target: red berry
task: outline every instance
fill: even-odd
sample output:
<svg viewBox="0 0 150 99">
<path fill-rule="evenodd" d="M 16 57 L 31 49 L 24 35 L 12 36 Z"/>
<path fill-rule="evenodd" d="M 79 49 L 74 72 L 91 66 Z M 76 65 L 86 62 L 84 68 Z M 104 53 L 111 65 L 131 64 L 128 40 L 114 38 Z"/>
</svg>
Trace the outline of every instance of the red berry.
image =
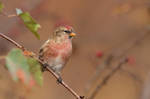
<svg viewBox="0 0 150 99">
<path fill-rule="evenodd" d="M 97 51 L 96 56 L 96 57 L 101 58 L 103 56 L 103 52 L 101 51 Z"/>
<path fill-rule="evenodd" d="M 132 65 L 135 64 L 136 61 L 134 57 L 128 57 L 127 60 L 128 60 L 128 64 Z"/>
</svg>

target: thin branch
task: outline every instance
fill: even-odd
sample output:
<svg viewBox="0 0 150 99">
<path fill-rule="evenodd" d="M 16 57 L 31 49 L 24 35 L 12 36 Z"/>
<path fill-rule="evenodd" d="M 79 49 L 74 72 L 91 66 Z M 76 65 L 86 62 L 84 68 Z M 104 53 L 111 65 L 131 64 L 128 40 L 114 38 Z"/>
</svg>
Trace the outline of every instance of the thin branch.
<svg viewBox="0 0 150 99">
<path fill-rule="evenodd" d="M 94 82 L 94 80 L 96 80 L 102 72 L 103 70 L 104 69 L 110 66 L 112 60 L 113 61 L 115 59 L 120 59 L 118 58 L 124 57 L 127 52 L 131 50 L 129 49 L 131 49 L 137 45 L 144 39 L 146 38 L 149 33 L 147 31 L 146 33 L 142 33 L 137 37 L 131 40 L 132 41 L 129 41 L 133 43 L 126 43 L 126 46 L 121 50 L 123 51 L 119 51 L 122 49 L 119 48 L 118 50 L 112 51 L 109 55 L 104 61 L 104 63 L 103 63 L 97 67 L 99 69 L 96 69 L 95 75 L 93 77 L 91 81 Z M 107 83 L 109 79 L 119 70 L 120 70 L 121 66 L 126 62 L 122 63 L 122 61 L 121 61 L 116 68 L 111 71 L 103 80 L 94 90 L 91 95 L 89 99 L 94 99 L 94 98 L 102 87 L 102 86 L 106 84 L 106 81 Z M 133 75 L 130 75 L 129 73 L 129 75 L 133 77 Z"/>
<path fill-rule="evenodd" d="M 0 37 L 4 38 L 5 39 L 11 43 L 15 45 L 15 46 L 23 51 L 28 51 L 28 50 L 24 48 L 24 47 L 13 40 L 7 36 L 2 33 L 0 33 Z M 84 99 L 84 96 L 80 96 L 71 88 L 62 80 L 61 80 L 60 84 L 68 90 L 72 95 L 76 97 L 76 99 Z M 49 68 L 51 66 L 46 66 L 46 68 L 58 81 L 59 79 L 59 77 L 54 71 Z M 34 58 L 38 61 L 38 62 L 42 64 L 43 67 L 45 63 L 35 56 L 30 56 Z"/>
<path fill-rule="evenodd" d="M 0 33 L 0 37 L 4 38 L 5 39 L 16 46 L 18 48 L 24 51 L 25 51 L 25 48 L 10 38 L 2 33 Z"/>
<path fill-rule="evenodd" d="M 127 63 L 128 60 L 125 58 L 124 59 L 120 61 L 118 65 L 117 64 L 116 68 L 113 69 L 102 81 L 94 90 L 89 98 L 90 99 L 94 99 L 102 87 L 106 84 L 107 84 L 108 80 L 119 70 L 120 70 L 120 69 L 123 65 L 123 64 Z"/>
<path fill-rule="evenodd" d="M 125 45 L 125 46 L 121 51 L 120 46 L 120 44 L 118 50 L 116 50 L 116 47 L 113 48 L 111 52 L 106 58 L 104 61 L 104 62 L 97 66 L 96 70 L 91 78 L 88 82 L 87 87 L 86 85 L 85 90 L 88 91 L 91 87 L 92 83 L 96 82 L 96 81 L 99 77 L 104 69 L 110 66 L 110 65 L 113 60 L 114 59 L 118 59 L 125 56 L 125 54 L 129 51 L 134 47 L 136 46 L 147 37 L 148 37 L 149 33 L 150 32 L 145 32 L 147 33 L 140 33 L 137 37 L 133 37 L 132 40 L 128 41 L 127 43 L 127 40 L 125 44 L 121 44 L 121 45 Z"/>
<path fill-rule="evenodd" d="M 1 12 L 1 15 L 5 16 L 9 18 L 16 17 L 18 15 L 14 14 L 8 14 L 5 12 Z"/>
<path fill-rule="evenodd" d="M 125 70 L 122 68 L 121 67 L 120 71 L 126 73 L 128 75 L 134 80 L 141 84 L 143 83 L 142 79 L 138 77 L 137 76 L 137 75 L 129 71 Z"/>
<path fill-rule="evenodd" d="M 90 78 L 90 79 L 85 87 L 85 91 L 87 92 L 91 89 L 91 85 L 98 79 L 100 75 L 106 67 L 107 66 L 109 66 L 113 58 L 112 54 L 111 56 L 110 54 L 104 61 L 104 62 L 97 66 L 96 70 L 92 76 L 92 78 Z"/>
</svg>

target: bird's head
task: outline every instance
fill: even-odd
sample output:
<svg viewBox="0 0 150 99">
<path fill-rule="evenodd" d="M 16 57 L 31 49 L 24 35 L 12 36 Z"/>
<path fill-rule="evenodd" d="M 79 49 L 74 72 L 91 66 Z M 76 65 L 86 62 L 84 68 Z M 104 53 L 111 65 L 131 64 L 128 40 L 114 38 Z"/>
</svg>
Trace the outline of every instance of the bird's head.
<svg viewBox="0 0 150 99">
<path fill-rule="evenodd" d="M 54 32 L 54 35 L 58 37 L 71 39 L 76 36 L 76 35 L 72 27 L 68 25 L 61 25 L 57 26 Z"/>
</svg>

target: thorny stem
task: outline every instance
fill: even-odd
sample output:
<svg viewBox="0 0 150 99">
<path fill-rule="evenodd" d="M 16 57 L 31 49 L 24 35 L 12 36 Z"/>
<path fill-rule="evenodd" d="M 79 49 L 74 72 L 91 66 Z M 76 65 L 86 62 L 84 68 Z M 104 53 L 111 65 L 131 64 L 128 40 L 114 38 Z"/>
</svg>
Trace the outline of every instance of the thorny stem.
<svg viewBox="0 0 150 99">
<path fill-rule="evenodd" d="M 0 37 L 4 38 L 5 39 L 11 43 L 15 45 L 15 46 L 23 51 L 29 51 L 22 46 L 7 36 L 2 33 L 0 33 Z M 63 80 L 59 83 L 68 90 L 72 95 L 76 97 L 76 99 L 84 99 L 84 96 L 80 96 L 71 88 L 63 81 Z M 48 67 L 50 66 L 46 66 L 46 68 L 58 81 L 59 77 L 54 71 L 53 71 Z M 35 56 L 31 56 L 34 58 L 40 63 L 44 66 L 45 63 Z"/>
<path fill-rule="evenodd" d="M 90 97 L 88 98 L 90 99 L 94 99 L 99 91 L 108 81 L 119 69 L 120 71 L 120 69 L 123 65 L 124 64 L 128 61 L 125 57 L 124 59 L 120 61 L 118 65 L 117 64 L 116 68 L 113 69 L 103 80 L 95 89 L 92 93 Z"/>
</svg>

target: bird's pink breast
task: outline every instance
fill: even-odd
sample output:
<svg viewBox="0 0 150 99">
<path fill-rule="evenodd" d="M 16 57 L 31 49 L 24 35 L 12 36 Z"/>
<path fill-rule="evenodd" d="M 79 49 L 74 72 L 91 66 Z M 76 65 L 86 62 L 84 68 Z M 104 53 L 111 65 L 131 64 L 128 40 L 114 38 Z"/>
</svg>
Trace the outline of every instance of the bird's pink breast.
<svg viewBox="0 0 150 99">
<path fill-rule="evenodd" d="M 63 59 L 59 61 L 66 61 L 69 57 L 71 54 L 72 50 L 72 46 L 70 41 L 67 42 L 59 43 L 51 42 L 49 45 L 49 49 L 48 47 L 49 51 L 47 59 L 48 57 L 51 61 L 51 59 L 54 60 L 54 58 L 60 57 Z"/>
</svg>

